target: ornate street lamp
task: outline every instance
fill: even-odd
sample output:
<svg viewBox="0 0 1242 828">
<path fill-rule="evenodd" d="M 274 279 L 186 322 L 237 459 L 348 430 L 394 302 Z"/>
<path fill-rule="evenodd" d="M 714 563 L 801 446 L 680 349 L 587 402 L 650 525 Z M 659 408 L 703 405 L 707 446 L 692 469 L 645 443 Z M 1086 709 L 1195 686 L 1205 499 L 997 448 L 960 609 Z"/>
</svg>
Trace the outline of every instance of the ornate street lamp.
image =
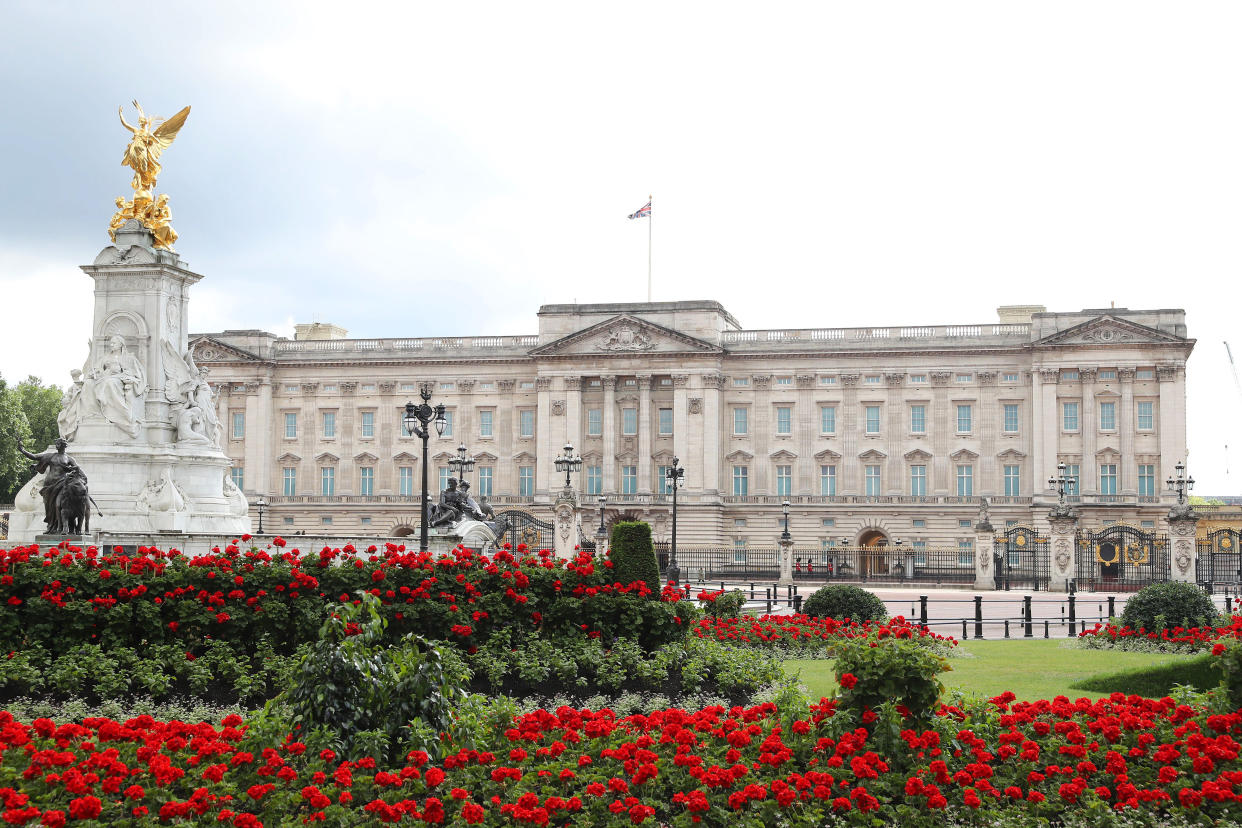
<svg viewBox="0 0 1242 828">
<path fill-rule="evenodd" d="M 1057 474 L 1049 479 L 1048 484 L 1056 489 L 1058 496 L 1058 504 L 1063 508 L 1066 504 L 1066 495 L 1070 485 L 1075 479 L 1066 474 L 1067 466 L 1063 461 L 1058 463 L 1057 468 Z"/>
<path fill-rule="evenodd" d="M 464 443 L 460 443 L 457 452 L 457 456 L 449 459 L 447 462 L 450 467 L 457 470 L 459 483 L 464 482 L 465 474 L 474 470 L 475 460 L 468 456 L 468 450 Z"/>
<path fill-rule="evenodd" d="M 557 471 L 565 473 L 565 488 L 568 492 L 572 489 L 571 484 L 571 473 L 580 471 L 583 463 L 581 456 L 575 455 L 573 444 L 567 443 L 563 449 L 563 454 L 557 457 L 555 461 L 555 467 Z"/>
<path fill-rule="evenodd" d="M 428 529 L 429 515 L 428 500 L 429 424 L 433 424 L 438 435 L 443 435 L 446 425 L 445 406 L 439 403 L 433 408 L 429 403 L 432 395 L 433 383 L 423 381 L 420 385 L 420 395 L 423 402 L 416 406 L 411 402 L 407 402 L 402 420 L 406 433 L 420 438 L 422 442 L 423 456 L 421 476 L 420 552 L 425 553 L 429 551 Z"/>
<path fill-rule="evenodd" d="M 258 515 L 259 520 L 257 534 L 261 535 L 264 534 L 263 525 L 263 518 L 269 504 L 261 494 L 255 505 Z"/>
<path fill-rule="evenodd" d="M 672 521 L 669 565 L 666 573 L 668 580 L 680 584 L 680 569 L 677 563 L 677 490 L 684 485 L 684 476 L 685 470 L 679 466 L 679 461 L 678 457 L 673 457 L 671 463 L 666 472 L 666 481 L 672 492 Z"/>
<path fill-rule="evenodd" d="M 600 522 L 596 533 L 597 539 L 597 551 L 603 552 L 607 539 L 607 532 L 605 524 L 605 515 L 606 497 L 601 494 L 597 499 L 599 510 Z"/>
<path fill-rule="evenodd" d="M 1195 483 L 1193 477 L 1186 477 L 1185 473 L 1186 467 L 1183 462 L 1179 460 L 1175 467 L 1175 475 L 1168 478 L 1166 482 L 1170 491 L 1176 492 L 1178 505 L 1186 505 L 1188 492 L 1194 487 Z"/>
<path fill-rule="evenodd" d="M 781 541 L 791 541 L 791 535 L 789 531 L 789 515 L 790 503 L 787 499 L 783 501 L 782 505 L 784 524 L 781 536 Z"/>
</svg>

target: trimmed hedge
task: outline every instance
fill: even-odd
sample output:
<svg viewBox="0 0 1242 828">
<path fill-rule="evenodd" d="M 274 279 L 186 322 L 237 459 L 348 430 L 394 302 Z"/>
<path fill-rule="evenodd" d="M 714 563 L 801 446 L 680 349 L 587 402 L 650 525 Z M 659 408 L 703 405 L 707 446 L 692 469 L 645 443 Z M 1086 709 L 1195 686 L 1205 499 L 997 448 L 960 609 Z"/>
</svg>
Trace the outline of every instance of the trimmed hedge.
<svg viewBox="0 0 1242 828">
<path fill-rule="evenodd" d="M 660 588 L 660 577 L 652 540 L 650 524 L 635 520 L 634 522 L 618 522 L 613 526 L 611 536 L 611 560 L 613 564 L 613 574 L 616 579 L 624 583 L 645 582 L 652 593 L 658 595 Z"/>
<path fill-rule="evenodd" d="M 1218 613 L 1210 597 L 1195 584 L 1171 581 L 1151 584 L 1141 589 L 1126 601 L 1121 620 L 1123 624 L 1136 630 L 1145 629 L 1150 632 L 1181 626 L 1187 628 L 1215 625 Z"/>
<path fill-rule="evenodd" d="M 883 601 L 872 593 L 856 586 L 845 584 L 834 584 L 819 589 L 804 603 L 803 610 L 805 615 L 842 620 L 848 618 L 858 622 L 870 620 L 885 621 L 890 617 Z"/>
</svg>

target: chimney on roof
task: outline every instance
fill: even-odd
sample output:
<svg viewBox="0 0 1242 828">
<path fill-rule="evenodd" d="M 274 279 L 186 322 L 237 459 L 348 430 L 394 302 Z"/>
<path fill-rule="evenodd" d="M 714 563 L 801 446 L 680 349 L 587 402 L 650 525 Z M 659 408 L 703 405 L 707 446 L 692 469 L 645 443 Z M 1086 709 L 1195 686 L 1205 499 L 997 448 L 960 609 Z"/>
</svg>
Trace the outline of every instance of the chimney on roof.
<svg viewBox="0 0 1242 828">
<path fill-rule="evenodd" d="M 341 327 L 330 323 L 312 322 L 314 323 L 303 323 L 295 325 L 295 341 L 346 339 L 349 331 Z"/>
<path fill-rule="evenodd" d="M 1034 314 L 1046 312 L 1046 307 L 1041 305 L 1008 305 L 998 307 L 997 311 L 1000 324 L 1030 324 Z"/>
</svg>

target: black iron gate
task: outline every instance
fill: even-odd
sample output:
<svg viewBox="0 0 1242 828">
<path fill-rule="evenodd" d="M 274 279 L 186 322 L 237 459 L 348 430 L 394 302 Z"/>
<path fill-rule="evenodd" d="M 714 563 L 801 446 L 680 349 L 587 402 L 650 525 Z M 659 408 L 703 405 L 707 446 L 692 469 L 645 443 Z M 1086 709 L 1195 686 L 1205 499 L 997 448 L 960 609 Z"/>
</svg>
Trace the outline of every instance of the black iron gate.
<svg viewBox="0 0 1242 828">
<path fill-rule="evenodd" d="M 1226 528 L 1211 531 L 1205 536 L 1197 539 L 1198 565 L 1196 581 L 1210 589 L 1217 584 L 1242 584 L 1242 554 L 1238 551 L 1242 545 L 1242 531 Z"/>
<path fill-rule="evenodd" d="M 1105 527 L 1093 532 L 1079 530 L 1076 537 L 1076 583 L 1079 590 L 1136 590 L 1150 583 L 1165 581 L 1170 579 L 1169 545 L 1167 536 L 1145 531 L 1129 525 L 1120 524 Z"/>
<path fill-rule="evenodd" d="M 1040 535 L 1033 527 L 1015 526 L 1006 529 L 1004 533 L 994 537 L 993 561 L 996 589 L 1029 588 L 1036 591 L 1048 589 L 1051 575 L 1051 567 L 1049 537 Z"/>
<path fill-rule="evenodd" d="M 501 543 L 510 543 L 515 550 L 519 544 L 525 544 L 529 551 L 533 553 L 546 549 L 554 549 L 554 526 L 552 522 L 541 520 L 527 511 L 516 509 L 511 509 L 497 512 L 497 518 L 507 518 L 509 527 L 501 539 Z"/>
</svg>

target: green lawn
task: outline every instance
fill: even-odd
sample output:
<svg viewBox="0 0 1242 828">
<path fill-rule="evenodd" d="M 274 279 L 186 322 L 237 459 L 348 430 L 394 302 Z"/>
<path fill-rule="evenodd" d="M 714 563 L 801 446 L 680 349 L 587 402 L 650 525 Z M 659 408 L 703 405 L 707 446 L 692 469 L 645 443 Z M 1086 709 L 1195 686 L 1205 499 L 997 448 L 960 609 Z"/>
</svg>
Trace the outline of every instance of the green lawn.
<svg viewBox="0 0 1242 828">
<path fill-rule="evenodd" d="M 1097 698 L 1112 691 L 1073 689 L 1071 685 L 1086 678 L 1126 671 L 1165 667 L 1196 658 L 1195 656 L 1104 651 L 1073 648 L 1058 640 L 965 641 L 956 648 L 950 662 L 952 671 L 941 676 L 946 688 L 958 687 L 987 696 L 996 696 L 1007 690 L 1014 692 L 1020 700 L 1049 699 L 1061 694 L 1075 700 L 1080 697 Z M 837 687 L 830 660 L 790 660 L 785 662 L 786 673 L 798 673 L 814 698 L 831 694 Z M 1124 679 L 1116 690 L 1128 691 Z"/>
</svg>

